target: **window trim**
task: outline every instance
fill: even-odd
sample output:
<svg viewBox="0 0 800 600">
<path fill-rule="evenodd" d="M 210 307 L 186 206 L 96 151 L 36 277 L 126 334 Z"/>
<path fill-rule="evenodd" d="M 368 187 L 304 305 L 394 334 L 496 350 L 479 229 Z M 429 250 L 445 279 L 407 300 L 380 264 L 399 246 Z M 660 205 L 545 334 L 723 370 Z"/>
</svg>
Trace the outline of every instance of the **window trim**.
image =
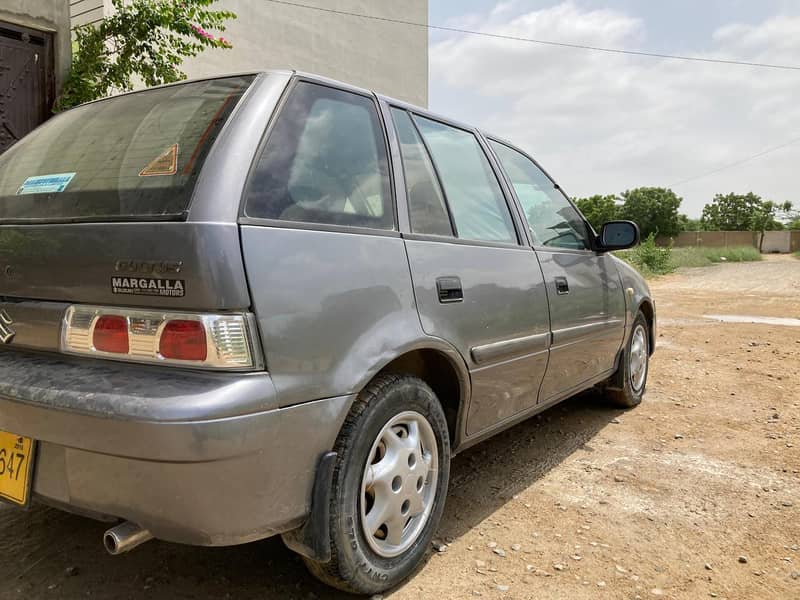
<svg viewBox="0 0 800 600">
<path fill-rule="evenodd" d="M 346 225 L 292 221 L 258 217 L 240 216 L 238 222 L 239 225 L 272 227 L 277 228 L 299 230 L 307 230 L 328 232 L 345 233 L 367 235 L 400 238 L 402 234 L 395 229 L 383 229 L 362 227 Z"/>
<path fill-rule="evenodd" d="M 441 179 L 441 175 L 433 159 L 430 149 L 421 132 L 412 114 L 407 110 L 394 107 L 389 107 L 389 113 L 397 138 L 401 163 L 403 169 L 404 183 L 404 189 L 406 201 L 406 208 L 408 215 L 408 222 L 409 232 L 413 234 L 426 235 L 432 235 L 436 237 L 453 237 L 458 238 L 458 231 L 449 201 Z M 406 185 L 407 181 L 405 177 L 406 169 L 403 155 L 402 146 L 399 141 L 399 135 L 394 118 L 394 111 L 396 110 L 407 116 L 415 133 L 422 145 L 422 150 L 427 158 L 433 170 L 433 174 L 435 182 L 442 196 L 445 210 L 451 229 L 451 236 L 440 236 L 436 234 L 421 234 L 413 231 L 413 226 L 411 216 L 411 211 L 408 186 Z"/>
<path fill-rule="evenodd" d="M 485 247 L 515 250 L 530 251 L 531 247 L 524 244 L 493 241 L 477 240 L 432 234 L 422 234 L 407 232 L 401 234 L 404 239 L 412 241 L 422 241 L 446 243 L 469 246 Z"/>
<path fill-rule="evenodd" d="M 391 145 L 384 116 L 377 95 L 342 84 L 301 74 L 295 74 L 288 83 L 278 103 L 270 116 L 257 148 L 252 157 L 241 195 L 237 220 L 238 224 L 295 229 L 329 231 L 345 233 L 356 233 L 394 237 L 400 237 L 395 176 Z M 347 93 L 369 99 L 375 108 L 376 117 L 380 125 L 387 163 L 387 173 L 389 180 L 389 193 L 392 212 L 392 228 L 388 229 L 320 223 L 315 223 L 249 216 L 245 213 L 247 193 L 260 159 L 277 123 L 284 112 L 290 98 L 300 83 L 307 83 Z"/>
<path fill-rule="evenodd" d="M 516 217 L 516 210 L 512 197 L 508 195 L 504 181 L 492 158 L 487 152 L 482 142 L 482 136 L 480 130 L 456 122 L 409 105 L 404 106 L 400 103 L 388 102 L 388 106 L 398 108 L 407 112 L 410 116 L 424 144 L 439 179 L 440 186 L 445 197 L 448 210 L 451 214 L 451 219 L 456 235 L 455 239 L 478 243 L 471 245 L 492 246 L 504 248 L 526 246 L 528 237 L 521 236 L 521 229 Z M 439 177 L 439 170 L 435 159 L 428 149 L 427 143 L 421 133 L 414 117 L 420 117 L 472 135 L 488 163 L 491 171 L 494 176 L 499 188 L 510 217 L 516 240 L 514 244 L 507 242 L 483 240 L 468 240 L 464 238 L 457 237 L 457 231 L 449 202 L 446 198 L 446 193 Z M 433 238 L 429 241 L 441 241 L 442 236 L 428 235 L 423 234 L 423 236 Z M 409 218 L 409 233 L 415 236 L 420 236 L 411 232 Z"/>
<path fill-rule="evenodd" d="M 498 164 L 508 185 L 523 219 L 529 231 L 529 237 L 532 248 L 537 251 L 556 252 L 562 252 L 570 254 L 597 254 L 596 243 L 597 234 L 571 199 L 549 173 L 528 153 L 507 141 L 492 135 L 484 134 L 491 152 Z M 590 248 L 586 249 L 565 248 L 554 246 L 541 245 L 531 229 L 521 203 L 511 180 L 495 151 L 491 146 L 491 141 L 517 152 L 529 160 L 550 180 L 554 187 L 564 198 L 584 223 Z"/>
</svg>

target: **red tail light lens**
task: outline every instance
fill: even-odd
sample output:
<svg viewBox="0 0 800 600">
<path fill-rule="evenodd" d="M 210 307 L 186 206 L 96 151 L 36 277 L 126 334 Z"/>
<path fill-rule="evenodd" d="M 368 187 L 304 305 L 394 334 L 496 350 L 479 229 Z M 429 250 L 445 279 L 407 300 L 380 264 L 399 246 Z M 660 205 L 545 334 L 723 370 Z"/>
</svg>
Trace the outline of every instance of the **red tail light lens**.
<svg viewBox="0 0 800 600">
<path fill-rule="evenodd" d="M 128 325 L 125 317 L 110 315 L 106 315 L 99 318 L 94 327 L 92 341 L 94 347 L 97 351 L 121 354 L 127 354 L 129 350 Z"/>
<path fill-rule="evenodd" d="M 167 322 L 162 331 L 159 342 L 159 352 L 163 358 L 172 359 L 198 361 L 206 361 L 208 349 L 205 330 L 202 322 L 187 320 L 172 320 Z"/>
</svg>

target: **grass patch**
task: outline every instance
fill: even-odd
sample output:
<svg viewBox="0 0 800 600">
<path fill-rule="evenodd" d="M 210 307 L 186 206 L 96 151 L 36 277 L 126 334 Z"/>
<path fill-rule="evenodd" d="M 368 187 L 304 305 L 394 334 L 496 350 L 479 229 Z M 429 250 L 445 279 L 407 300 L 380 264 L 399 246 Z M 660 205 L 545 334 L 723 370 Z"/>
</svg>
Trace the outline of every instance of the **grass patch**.
<svg viewBox="0 0 800 600">
<path fill-rule="evenodd" d="M 751 246 L 715 248 L 693 247 L 684 247 L 676 248 L 656 246 L 653 239 L 649 238 L 639 246 L 633 249 L 617 253 L 618 256 L 636 268 L 644 277 L 648 278 L 669 273 L 679 268 L 686 267 L 701 267 L 710 266 L 716 263 L 731 262 L 760 261 L 763 257 L 757 249 Z"/>
<path fill-rule="evenodd" d="M 698 247 L 686 247 L 673 249 L 671 261 L 675 268 L 684 267 L 695 267 L 708 266 L 715 263 L 728 262 L 741 262 L 758 261 L 762 260 L 762 256 L 756 248 L 749 246 L 737 247 L 708 248 Z"/>
</svg>

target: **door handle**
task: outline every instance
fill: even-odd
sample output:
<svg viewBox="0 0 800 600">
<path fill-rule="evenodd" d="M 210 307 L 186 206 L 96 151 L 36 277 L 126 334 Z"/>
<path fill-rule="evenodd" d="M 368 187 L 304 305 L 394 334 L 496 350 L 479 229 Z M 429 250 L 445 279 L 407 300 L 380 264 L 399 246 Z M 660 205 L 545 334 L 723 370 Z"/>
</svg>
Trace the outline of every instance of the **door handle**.
<svg viewBox="0 0 800 600">
<path fill-rule="evenodd" d="M 446 277 L 441 277 L 437 278 L 436 282 L 438 297 L 440 303 L 446 303 L 463 302 L 463 290 L 461 281 L 459 277 L 451 276 Z"/>
<path fill-rule="evenodd" d="M 558 295 L 564 295 L 569 294 L 569 286 L 568 281 L 566 277 L 556 277 L 555 279 L 556 291 Z"/>
</svg>

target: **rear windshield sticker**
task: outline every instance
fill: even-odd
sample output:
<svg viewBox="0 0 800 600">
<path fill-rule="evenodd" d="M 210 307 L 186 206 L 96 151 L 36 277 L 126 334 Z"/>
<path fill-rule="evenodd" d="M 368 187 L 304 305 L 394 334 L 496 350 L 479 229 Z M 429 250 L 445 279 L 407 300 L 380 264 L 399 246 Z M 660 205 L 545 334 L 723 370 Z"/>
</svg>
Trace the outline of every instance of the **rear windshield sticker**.
<svg viewBox="0 0 800 600">
<path fill-rule="evenodd" d="M 185 280 L 177 279 L 143 278 L 127 277 L 112 277 L 111 282 L 112 294 L 171 297 L 184 297 L 185 293 Z"/>
<path fill-rule="evenodd" d="M 69 173 L 51 174 L 38 176 L 28 177 L 17 190 L 17 195 L 51 193 L 58 193 L 63 192 L 76 174 L 74 171 Z"/>
<path fill-rule="evenodd" d="M 139 172 L 140 177 L 152 176 L 175 175 L 177 171 L 178 143 L 171 146 Z"/>
</svg>

